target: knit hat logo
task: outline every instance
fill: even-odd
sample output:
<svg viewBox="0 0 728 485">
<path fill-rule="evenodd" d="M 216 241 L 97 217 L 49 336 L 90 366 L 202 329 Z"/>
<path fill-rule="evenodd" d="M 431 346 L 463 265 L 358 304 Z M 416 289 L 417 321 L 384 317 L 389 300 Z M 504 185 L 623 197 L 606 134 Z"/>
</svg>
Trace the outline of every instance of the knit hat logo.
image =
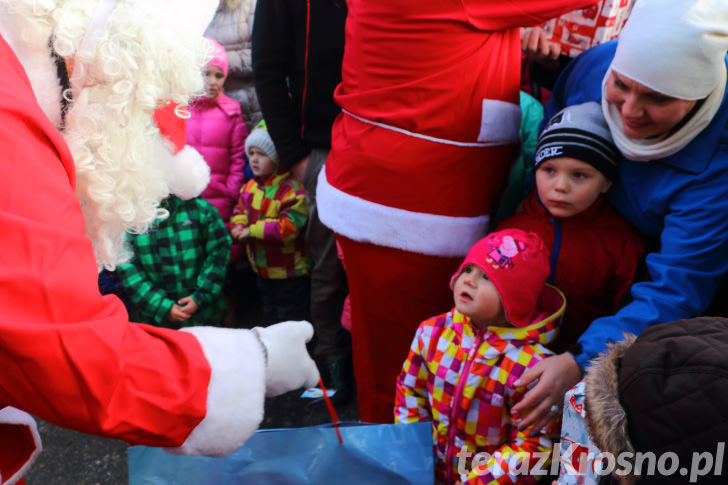
<svg viewBox="0 0 728 485">
<path fill-rule="evenodd" d="M 497 289 L 504 308 L 506 317 L 510 323 L 516 326 L 526 326 L 531 322 L 530 318 L 536 309 L 539 298 L 544 289 L 550 271 L 549 260 L 549 251 L 537 234 L 515 229 L 505 229 L 490 234 L 473 245 L 461 265 L 451 278 L 450 287 L 452 289 L 456 280 L 467 265 L 472 264 L 480 268 Z"/>
<path fill-rule="evenodd" d="M 523 242 L 514 240 L 512 236 L 505 236 L 499 246 L 489 245 L 488 247 L 490 251 L 485 261 L 491 264 L 494 269 L 504 268 L 509 269 L 514 268 L 513 258 L 526 248 Z"/>
<path fill-rule="evenodd" d="M 537 169 L 542 163 L 553 158 L 567 157 L 576 159 L 593 166 L 611 180 L 615 178 L 621 155 L 614 143 L 606 121 L 602 113 L 601 104 L 594 102 L 589 102 L 568 107 L 553 116 L 540 135 L 534 159 L 534 165 Z"/>
</svg>

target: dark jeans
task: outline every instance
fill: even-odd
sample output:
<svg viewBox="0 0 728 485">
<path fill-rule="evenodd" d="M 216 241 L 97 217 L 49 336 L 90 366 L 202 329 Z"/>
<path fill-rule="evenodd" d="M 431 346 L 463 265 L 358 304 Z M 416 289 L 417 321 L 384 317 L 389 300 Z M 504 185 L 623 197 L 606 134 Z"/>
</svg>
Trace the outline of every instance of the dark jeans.
<svg viewBox="0 0 728 485">
<path fill-rule="evenodd" d="M 263 315 L 263 321 L 265 325 L 291 320 L 309 320 L 310 277 L 305 276 L 282 279 L 268 279 L 258 276 L 257 280 L 261 299 Z"/>
<path fill-rule="evenodd" d="M 306 168 L 303 183 L 307 194 L 308 218 L 306 233 L 306 240 L 313 266 L 311 273 L 311 321 L 315 330 L 315 343 L 314 352 L 315 356 L 329 362 L 351 353 L 350 333 L 341 326 L 341 315 L 344 301 L 348 293 L 346 274 L 337 253 L 334 233 L 320 221 L 316 204 L 316 191 L 318 176 L 328 156 L 329 150 L 313 149 Z"/>
</svg>

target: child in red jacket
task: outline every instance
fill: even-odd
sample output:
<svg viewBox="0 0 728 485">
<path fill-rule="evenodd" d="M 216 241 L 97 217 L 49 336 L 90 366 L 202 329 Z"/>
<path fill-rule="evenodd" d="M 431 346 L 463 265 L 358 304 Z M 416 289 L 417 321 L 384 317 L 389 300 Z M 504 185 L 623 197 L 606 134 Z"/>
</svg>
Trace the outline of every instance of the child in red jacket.
<svg viewBox="0 0 728 485">
<path fill-rule="evenodd" d="M 475 244 L 451 279 L 455 307 L 449 312 L 430 318 L 419 325 L 406 360 L 396 383 L 395 422 L 432 421 L 437 483 L 453 484 L 458 480 L 467 483 L 527 484 L 536 482 L 534 467 L 540 457 L 546 466 L 558 427 L 550 426 L 543 430 L 531 428 L 520 429 L 511 409 L 529 389 L 514 384 L 525 371 L 552 353 L 545 346 L 555 337 L 565 306 L 564 294 L 546 282 L 549 271 L 549 252 L 537 235 L 516 229 L 494 232 Z"/>
<path fill-rule="evenodd" d="M 614 144 L 598 103 L 591 102 L 565 108 L 552 118 L 540 136 L 535 158 L 537 188 L 530 193 L 524 202 L 522 211 L 503 221 L 497 228 L 516 228 L 537 233 L 551 251 L 551 273 L 548 281 L 563 291 L 568 302 L 564 323 L 553 349 L 561 351 L 572 345 L 594 319 L 613 314 L 632 283 L 645 250 L 643 239 L 636 229 L 610 206 L 602 195 L 608 191 L 618 171 L 617 161 L 622 157 Z"/>
</svg>

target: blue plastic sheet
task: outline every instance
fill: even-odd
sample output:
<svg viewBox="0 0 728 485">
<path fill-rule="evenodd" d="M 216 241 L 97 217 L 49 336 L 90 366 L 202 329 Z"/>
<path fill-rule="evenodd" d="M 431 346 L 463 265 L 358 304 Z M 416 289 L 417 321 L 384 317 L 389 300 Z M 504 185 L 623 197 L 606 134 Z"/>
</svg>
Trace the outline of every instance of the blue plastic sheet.
<svg viewBox="0 0 728 485">
<path fill-rule="evenodd" d="M 128 448 L 129 485 L 208 484 L 264 484 L 287 485 L 322 484 L 370 484 L 374 485 L 391 484 L 432 484 L 434 480 L 431 429 L 431 422 L 424 423 L 375 425 L 365 424 L 339 424 L 344 444 L 339 443 L 336 433 L 331 425 L 297 428 L 260 430 L 243 446 L 231 455 L 215 458 L 171 455 L 160 449 L 140 446 Z"/>
</svg>

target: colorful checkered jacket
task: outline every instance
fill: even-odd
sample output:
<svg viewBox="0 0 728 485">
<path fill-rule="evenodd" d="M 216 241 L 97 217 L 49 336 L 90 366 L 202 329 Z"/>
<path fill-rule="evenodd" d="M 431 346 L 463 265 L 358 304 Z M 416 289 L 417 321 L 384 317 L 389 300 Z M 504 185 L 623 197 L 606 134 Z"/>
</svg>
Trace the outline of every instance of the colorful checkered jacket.
<svg viewBox="0 0 728 485">
<path fill-rule="evenodd" d="M 304 238 L 304 229 L 307 219 L 307 205 L 305 192 L 301 184 L 288 172 L 272 175 L 262 179 L 256 176 L 244 185 L 231 219 L 231 231 L 236 225 L 249 226 L 250 230 L 246 246 L 248 257 L 253 270 L 261 277 L 271 279 L 283 279 L 310 274 L 311 264 Z"/>
<path fill-rule="evenodd" d="M 563 293 L 548 284 L 539 302 L 539 316 L 527 327 L 490 327 L 479 329 L 472 324 L 469 318 L 455 310 L 430 318 L 419 325 L 410 350 L 396 383 L 395 422 L 432 421 L 436 464 L 435 472 L 438 483 L 454 484 L 458 480 L 470 484 L 513 484 L 536 483 L 537 477 L 529 476 L 540 456 L 533 456 L 536 451 L 550 456 L 554 439 L 558 440 L 559 428 L 555 424 L 543 432 L 530 428 L 520 431 L 510 412 L 511 408 L 522 399 L 528 389 L 513 384 L 526 370 L 552 353 L 543 346 L 555 338 L 566 304 Z"/>
<path fill-rule="evenodd" d="M 225 313 L 225 305 L 221 294 L 230 255 L 231 239 L 217 209 L 209 202 L 199 198 L 184 200 L 171 196 L 163 201 L 161 207 L 169 211 L 169 217 L 160 221 L 146 234 L 128 234 L 128 240 L 134 252 L 132 260 L 117 267 L 117 273 L 135 309 L 137 321 L 176 329 L 181 324 L 167 321 L 167 317 L 173 305 L 182 297 L 191 296 L 200 308 L 182 326 L 206 325 L 220 323 Z"/>
</svg>

